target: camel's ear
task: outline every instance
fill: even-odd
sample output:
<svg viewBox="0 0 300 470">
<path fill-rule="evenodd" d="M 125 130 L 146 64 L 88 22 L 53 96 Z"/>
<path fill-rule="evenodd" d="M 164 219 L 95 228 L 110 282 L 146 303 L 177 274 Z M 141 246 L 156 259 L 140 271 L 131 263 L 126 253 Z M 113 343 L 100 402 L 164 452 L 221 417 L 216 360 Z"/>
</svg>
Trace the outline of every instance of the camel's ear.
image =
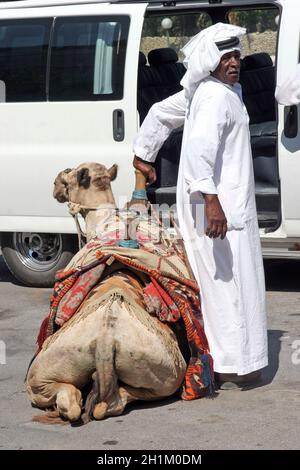
<svg viewBox="0 0 300 470">
<path fill-rule="evenodd" d="M 68 193 L 68 182 L 66 176 L 66 175 L 72 171 L 72 169 L 68 168 L 59 173 L 55 179 L 54 184 L 54 186 L 53 197 L 59 201 L 57 202 L 63 203 L 69 200 Z"/>
<path fill-rule="evenodd" d="M 110 176 L 110 181 L 114 181 L 116 179 L 118 170 L 118 166 L 115 164 L 110 168 L 109 167 L 108 172 Z"/>
<path fill-rule="evenodd" d="M 77 173 L 77 179 L 78 185 L 83 187 L 84 189 L 88 189 L 90 186 L 91 178 L 89 175 L 89 169 L 87 168 L 81 168 Z"/>
</svg>

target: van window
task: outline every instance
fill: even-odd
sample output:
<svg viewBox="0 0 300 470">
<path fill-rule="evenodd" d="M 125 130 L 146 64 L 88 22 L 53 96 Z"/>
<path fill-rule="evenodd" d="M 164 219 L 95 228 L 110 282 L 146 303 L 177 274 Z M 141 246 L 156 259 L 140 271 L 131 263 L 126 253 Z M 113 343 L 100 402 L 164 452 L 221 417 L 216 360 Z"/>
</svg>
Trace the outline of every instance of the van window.
<svg viewBox="0 0 300 470">
<path fill-rule="evenodd" d="M 47 98 L 45 88 L 46 82 L 47 54 L 52 19 L 26 20 L 0 21 L 0 81 L 3 82 L 2 87 L 5 91 L 0 101 L 4 101 L 4 95 L 6 102 L 39 101 L 43 101 Z"/>
<path fill-rule="evenodd" d="M 276 54 L 277 34 L 278 30 L 279 12 L 278 8 L 269 8 L 259 9 L 254 8 L 250 9 L 232 9 L 228 15 L 228 19 L 230 23 L 247 28 L 247 34 L 242 40 L 242 55 L 244 56 L 262 52 L 267 53 L 271 56 L 274 65 L 275 64 Z"/>
<path fill-rule="evenodd" d="M 50 71 L 49 100 L 54 101 L 106 100 L 114 100 L 121 99 L 123 95 L 123 82 L 126 46 L 129 24 L 129 17 L 106 17 L 60 18 L 55 21 Z"/>
<path fill-rule="evenodd" d="M 147 57 L 149 52 L 154 49 L 161 48 L 172 48 L 177 52 L 180 61 L 182 58 L 180 49 L 196 34 L 202 29 L 212 25 L 212 20 L 208 13 L 202 11 L 195 13 L 182 13 L 175 15 L 150 15 L 145 18 L 143 27 L 141 44 L 140 49 L 145 55 Z"/>
</svg>

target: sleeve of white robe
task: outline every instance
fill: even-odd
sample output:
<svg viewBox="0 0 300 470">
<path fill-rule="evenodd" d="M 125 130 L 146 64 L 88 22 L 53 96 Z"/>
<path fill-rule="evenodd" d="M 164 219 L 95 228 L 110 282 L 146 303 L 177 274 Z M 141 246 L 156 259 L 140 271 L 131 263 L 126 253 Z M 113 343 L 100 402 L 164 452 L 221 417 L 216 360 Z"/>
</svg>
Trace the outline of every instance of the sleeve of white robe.
<svg viewBox="0 0 300 470">
<path fill-rule="evenodd" d="M 184 91 L 181 91 L 160 102 L 154 104 L 150 109 L 139 131 L 134 140 L 133 150 L 136 156 L 148 162 L 154 162 L 161 147 L 173 130 L 183 125 L 184 123 L 186 107 L 186 103 Z"/>
<path fill-rule="evenodd" d="M 214 96 L 207 96 L 197 102 L 193 103 L 191 127 L 187 140 L 184 158 L 184 166 L 183 170 L 185 180 L 188 186 L 188 190 L 190 194 L 200 191 L 205 194 L 217 194 L 218 192 L 214 180 L 214 171 L 219 152 L 221 140 L 224 132 L 229 125 L 230 121 L 228 107 L 226 100 L 222 94 L 218 94 Z M 196 94 L 194 100 L 198 99 Z"/>
<path fill-rule="evenodd" d="M 288 77 L 281 83 L 276 86 L 275 97 L 278 103 L 287 106 L 294 105 L 298 105 L 300 102 L 300 64 L 299 63 L 295 71 L 292 75 Z"/>
</svg>

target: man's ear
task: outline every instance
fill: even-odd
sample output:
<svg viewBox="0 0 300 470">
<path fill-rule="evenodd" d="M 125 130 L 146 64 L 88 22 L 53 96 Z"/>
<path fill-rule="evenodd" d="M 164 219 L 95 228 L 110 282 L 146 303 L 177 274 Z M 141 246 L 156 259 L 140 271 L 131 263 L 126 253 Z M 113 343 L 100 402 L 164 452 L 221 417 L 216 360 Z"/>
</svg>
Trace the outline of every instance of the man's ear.
<svg viewBox="0 0 300 470">
<path fill-rule="evenodd" d="M 110 169 L 109 167 L 108 172 L 110 176 L 110 181 L 114 181 L 115 180 L 117 176 L 118 168 L 117 164 L 114 164 Z"/>
<path fill-rule="evenodd" d="M 81 168 L 77 173 L 77 181 L 79 186 L 85 188 L 83 189 L 88 189 L 90 186 L 91 178 L 89 175 L 89 169 L 87 168 Z"/>
</svg>

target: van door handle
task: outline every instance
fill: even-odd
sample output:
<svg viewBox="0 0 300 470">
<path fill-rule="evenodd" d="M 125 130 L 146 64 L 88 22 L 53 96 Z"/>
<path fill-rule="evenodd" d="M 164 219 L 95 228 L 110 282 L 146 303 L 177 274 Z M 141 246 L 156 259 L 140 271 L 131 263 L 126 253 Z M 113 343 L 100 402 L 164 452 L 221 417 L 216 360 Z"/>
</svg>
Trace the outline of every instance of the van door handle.
<svg viewBox="0 0 300 470">
<path fill-rule="evenodd" d="M 117 109 L 113 111 L 113 136 L 115 141 L 119 142 L 124 140 L 125 131 L 124 130 L 124 111 L 120 109 Z"/>
<path fill-rule="evenodd" d="M 296 105 L 291 105 L 293 106 L 286 106 L 284 109 L 284 133 L 285 137 L 289 138 L 293 138 L 297 137 L 298 131 L 298 109 Z"/>
</svg>

